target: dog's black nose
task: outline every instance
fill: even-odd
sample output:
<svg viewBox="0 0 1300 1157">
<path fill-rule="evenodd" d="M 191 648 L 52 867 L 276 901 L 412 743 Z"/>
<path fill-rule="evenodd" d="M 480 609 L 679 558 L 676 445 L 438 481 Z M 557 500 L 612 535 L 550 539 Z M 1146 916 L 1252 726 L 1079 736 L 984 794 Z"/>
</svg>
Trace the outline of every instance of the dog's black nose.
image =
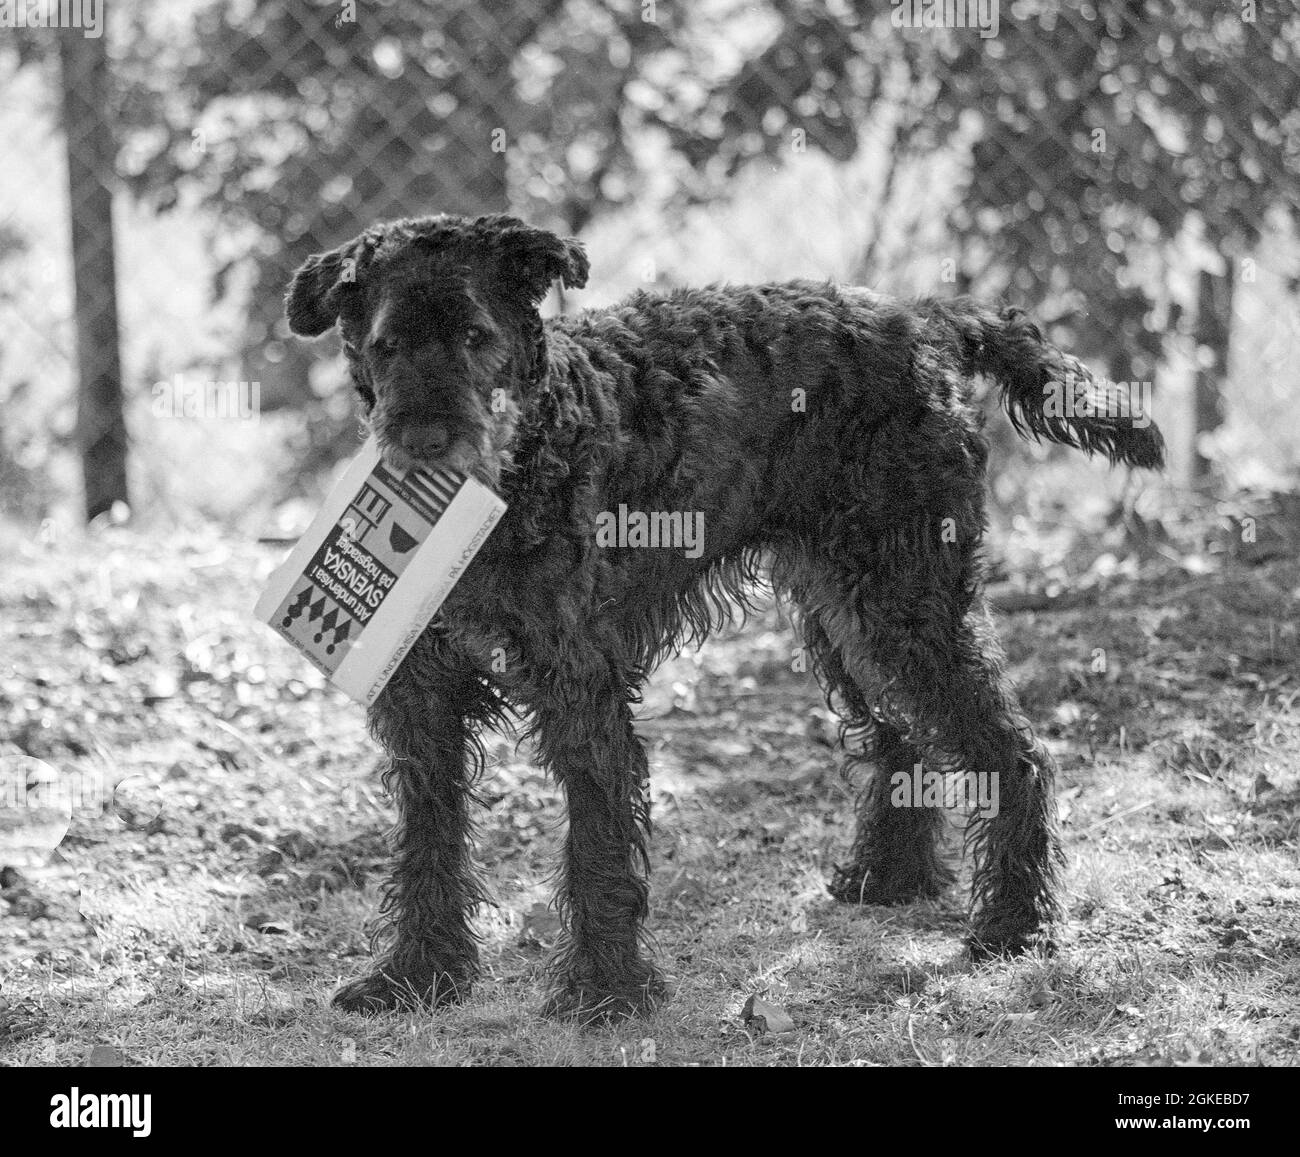
<svg viewBox="0 0 1300 1157">
<path fill-rule="evenodd" d="M 416 426 L 403 431 L 400 438 L 402 447 L 415 458 L 433 459 L 445 452 L 450 442 L 450 436 L 445 426 L 436 423 Z"/>
</svg>

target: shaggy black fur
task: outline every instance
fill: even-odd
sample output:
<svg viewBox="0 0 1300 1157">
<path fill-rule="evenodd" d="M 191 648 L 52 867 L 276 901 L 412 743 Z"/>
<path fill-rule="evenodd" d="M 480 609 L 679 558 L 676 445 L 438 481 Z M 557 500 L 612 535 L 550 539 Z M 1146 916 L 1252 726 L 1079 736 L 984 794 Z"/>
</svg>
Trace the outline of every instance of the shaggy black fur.
<svg viewBox="0 0 1300 1157">
<path fill-rule="evenodd" d="M 1092 387 L 1086 368 L 1049 344 L 1018 311 L 993 312 L 968 300 L 897 302 L 868 292 L 809 282 L 638 293 L 618 306 L 542 323 L 536 307 L 555 278 L 581 287 L 589 271 L 581 246 L 508 217 L 436 217 L 387 223 L 305 263 L 287 295 L 290 328 L 309 337 L 340 325 L 353 378 L 384 452 L 398 467 L 418 463 L 467 471 L 503 494 L 510 510 L 370 713 L 400 810 L 395 867 L 385 906 L 393 936 L 376 969 L 336 995 L 343 1008 L 371 1009 L 463 998 L 477 971 L 471 915 L 483 897 L 470 854 L 472 784 L 482 764 L 481 725 L 521 713 L 567 798 L 569 818 L 558 900 L 567 936 L 554 964 L 549 1011 L 586 1020 L 641 1012 L 663 992 L 640 941 L 647 904 L 647 763 L 630 712 L 646 675 L 664 655 L 725 621 L 760 571 L 795 602 L 817 673 L 843 715 L 857 755 L 877 762 L 850 861 L 835 873 L 832 893 L 851 903 L 898 903 L 936 894 L 953 879 L 937 853 L 938 811 L 890 807 L 887 776 L 896 769 L 961 767 L 1000 776 L 1001 812 L 967 825 L 967 846 L 975 855 L 971 944 L 975 952 L 1015 951 L 1044 936 L 1056 915 L 1053 762 L 1016 707 L 981 593 L 986 448 L 970 379 L 991 376 L 1017 429 L 1140 467 L 1162 464 L 1160 434 L 1123 418 L 1057 416 L 1044 402 L 1055 382 Z M 641 512 L 703 512 L 704 550 L 611 548 L 597 543 L 597 516 L 623 505 Z"/>
</svg>

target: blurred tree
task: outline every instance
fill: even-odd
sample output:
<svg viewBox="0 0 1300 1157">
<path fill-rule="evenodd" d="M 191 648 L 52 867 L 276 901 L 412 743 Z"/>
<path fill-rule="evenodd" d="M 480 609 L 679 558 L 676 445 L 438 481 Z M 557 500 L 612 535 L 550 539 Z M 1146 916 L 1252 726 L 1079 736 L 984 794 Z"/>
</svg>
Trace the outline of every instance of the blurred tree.
<svg viewBox="0 0 1300 1157">
<path fill-rule="evenodd" d="M 796 139 L 841 158 L 852 155 L 860 140 L 855 126 L 885 115 L 881 105 L 900 102 L 890 76 L 906 77 L 888 162 L 892 175 L 902 163 L 957 144 L 970 151 L 969 177 L 949 221 L 960 255 L 955 288 L 1012 295 L 1037 310 L 1048 304 L 1084 356 L 1101 358 L 1116 381 L 1153 380 L 1165 329 L 1178 320 L 1177 305 L 1161 320 L 1137 266 L 1142 254 L 1172 243 L 1190 223 L 1225 261 L 1201 281 L 1197 328 L 1202 368 L 1198 392 L 1198 436 L 1217 424 L 1230 335 L 1233 277 L 1238 259 L 1257 244 L 1268 209 L 1279 204 L 1295 219 L 1300 213 L 1300 13 L 1293 0 L 1259 0 L 1216 6 L 1165 0 L 1020 0 L 1003 8 L 997 37 L 983 38 L 974 30 L 893 28 L 889 0 L 860 0 L 848 7 L 773 0 L 761 8 L 771 30 L 762 47 L 692 104 L 677 100 L 660 117 L 676 147 L 703 176 L 724 179 L 750 158 L 786 156 Z"/>
<path fill-rule="evenodd" d="M 244 352 L 245 373 L 261 382 L 263 403 L 269 409 L 310 400 L 307 369 L 312 359 L 299 344 L 284 341 L 281 300 L 291 272 L 312 253 L 340 243 L 376 219 L 436 211 L 487 212 L 506 208 L 506 145 L 514 133 L 511 64 L 562 1 L 544 0 L 485 19 L 479 5 L 342 5 L 331 0 L 277 0 L 271 3 L 203 4 L 194 12 L 191 33 L 178 44 L 161 4 L 139 9 L 131 52 L 122 65 L 126 122 L 138 130 L 128 175 L 136 191 L 166 210 L 184 196 L 214 212 L 227 235 L 218 241 L 217 292 L 252 250 L 255 264 Z"/>
<path fill-rule="evenodd" d="M 117 91 L 106 37 L 87 37 L 58 28 L 31 27 L 0 42 L 0 55 L 13 58 L 19 66 L 50 67 L 54 81 L 67 161 L 77 357 L 77 406 L 76 439 L 81 466 L 84 514 L 89 520 L 128 500 L 127 466 L 129 453 L 120 354 L 112 196 L 117 183 Z M 48 510 L 48 495 L 23 493 L 26 514 Z M 12 447 L 0 448 L 0 468 L 25 474 L 30 472 L 7 460 Z M 30 389 L 30 382 L 18 381 L 6 402 L 12 405 Z M 11 254 L 8 235 L 0 238 L 0 259 Z"/>
<path fill-rule="evenodd" d="M 136 10 L 128 55 L 121 63 L 125 122 L 135 133 L 124 160 L 133 189 L 165 210 L 185 198 L 217 214 L 217 294 L 252 253 L 254 267 L 243 357 L 246 377 L 262 382 L 263 407 L 305 406 L 310 416 L 304 466 L 337 457 L 340 431 L 353 427 L 345 408 L 327 404 L 334 382 L 312 388 L 310 371 L 320 354 L 287 338 L 282 322 L 282 295 L 293 270 L 312 253 L 338 244 L 376 220 L 444 211 L 474 215 L 517 207 L 558 228 L 581 229 L 601 200 L 617 201 L 633 194 L 637 176 L 624 129 L 625 90 L 645 57 L 635 50 L 656 34 L 637 0 L 539 0 L 488 9 L 476 0 L 423 4 L 342 5 L 333 0 L 277 0 L 228 4 L 187 1 L 179 36 L 177 6 L 157 0 Z"/>
<path fill-rule="evenodd" d="M 1067 286 L 1065 314 L 1084 353 L 1103 358 L 1115 380 L 1153 380 L 1161 349 L 1161 329 L 1131 251 L 1170 245 L 1191 225 L 1221 260 L 1198 279 L 1196 334 L 1200 349 L 1196 408 L 1196 470 L 1208 470 L 1201 440 L 1221 422 L 1236 269 L 1257 243 L 1269 210 L 1278 206 L 1300 221 L 1300 11 L 1291 0 L 1272 0 L 1217 6 L 1162 0 L 1065 1 L 1015 4 L 994 41 L 954 36 L 939 52 L 935 123 L 955 126 L 963 110 L 980 109 L 983 130 L 972 152 L 971 180 L 953 223 L 967 253 L 983 253 L 985 269 L 963 271 L 972 278 L 993 265 L 1005 268 L 1006 286 L 1038 303 L 1052 290 Z"/>
<path fill-rule="evenodd" d="M 264 406 L 307 405 L 324 459 L 334 456 L 348 407 L 331 403 L 332 380 L 310 388 L 310 370 L 320 354 L 284 338 L 280 296 L 293 269 L 311 252 L 336 244 L 375 219 L 445 210 L 477 213 L 512 207 L 553 228 L 581 229 L 601 207 L 634 202 L 647 188 L 669 186 L 681 201 L 717 198 L 741 165 L 814 147 L 844 160 L 860 149 L 865 125 L 884 125 L 892 133 L 880 217 L 893 215 L 894 177 L 905 165 L 955 151 L 971 160 L 964 188 L 935 191 L 956 236 L 956 288 L 1008 294 L 1070 326 L 1081 353 L 1103 358 L 1116 379 L 1152 378 L 1167 325 L 1137 264 L 1197 221 L 1205 238 L 1230 258 L 1252 247 L 1268 205 L 1296 206 L 1297 13 L 1293 0 L 1262 0 L 1217 8 L 1154 0 L 1019 0 L 1002 6 L 999 36 L 985 40 L 974 30 L 894 29 L 890 0 L 705 0 L 689 7 L 641 0 L 537 0 L 489 9 L 476 0 L 446 0 L 436 5 L 309 0 L 153 0 L 117 14 L 133 24 L 117 62 L 123 145 L 118 162 L 135 191 L 163 207 L 185 201 L 215 214 L 216 292 L 252 258 L 251 307 L 244 347 L 245 375 L 261 382 Z M 1232 259 L 1200 309 L 1211 395 L 1226 364 Z"/>
<path fill-rule="evenodd" d="M 58 37 L 61 68 L 63 122 L 67 157 L 77 339 L 78 371 L 77 439 L 82 465 L 85 514 L 88 520 L 110 510 L 116 502 L 127 502 L 127 441 L 120 360 L 111 192 L 117 183 L 109 65 L 104 38 L 67 34 Z"/>
</svg>

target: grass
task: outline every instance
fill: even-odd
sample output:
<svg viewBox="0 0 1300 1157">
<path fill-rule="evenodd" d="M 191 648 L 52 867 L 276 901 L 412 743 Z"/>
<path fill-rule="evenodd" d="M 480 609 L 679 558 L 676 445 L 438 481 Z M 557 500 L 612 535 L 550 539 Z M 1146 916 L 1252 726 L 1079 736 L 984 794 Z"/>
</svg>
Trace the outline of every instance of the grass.
<svg viewBox="0 0 1300 1157">
<path fill-rule="evenodd" d="M 555 790 L 509 737 L 493 737 L 478 850 L 497 903 L 482 914 L 484 977 L 468 1003 L 435 1014 L 352 1017 L 329 1008 L 330 989 L 369 962 L 365 925 L 376 907 L 389 816 L 360 714 L 248 614 L 274 553 L 205 534 L 158 544 L 118 528 L 65 544 L 42 543 L 9 529 L 0 533 L 7 565 L 0 587 L 0 750 L 7 775 L 32 759 L 121 788 L 77 812 L 56 851 L 29 834 L 26 861 L 0 879 L 9 913 L 0 925 L 0 1060 L 15 1065 L 76 1064 L 91 1056 L 138 1065 L 975 1065 L 1296 1064 L 1300 1057 L 1300 873 L 1296 855 L 1300 754 L 1300 596 L 1293 559 L 1196 575 L 1168 566 L 1115 581 L 1090 606 L 1004 617 L 1003 638 L 1026 709 L 1059 759 L 1069 918 L 1058 954 L 972 966 L 961 952 L 963 896 L 896 909 L 842 907 L 828 899 L 824 881 L 851 838 L 850 798 L 830 718 L 810 677 L 794 669 L 795 638 L 776 610 L 667 665 L 647 695 L 641 727 L 654 771 L 653 937 L 672 997 L 649 1021 L 589 1032 L 539 1018 L 544 962 L 558 929 L 546 906 L 561 816 Z M 795 1022 L 790 1033 L 761 1032 L 740 1017 L 751 995 L 782 1007 Z"/>
</svg>

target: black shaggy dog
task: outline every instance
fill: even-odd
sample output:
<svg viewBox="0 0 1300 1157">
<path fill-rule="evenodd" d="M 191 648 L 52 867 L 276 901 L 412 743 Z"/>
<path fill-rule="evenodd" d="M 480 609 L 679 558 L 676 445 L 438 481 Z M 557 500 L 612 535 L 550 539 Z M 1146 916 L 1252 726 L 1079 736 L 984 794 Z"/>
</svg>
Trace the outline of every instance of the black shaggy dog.
<svg viewBox="0 0 1300 1157">
<path fill-rule="evenodd" d="M 643 1012 L 663 993 L 662 981 L 642 950 L 649 824 L 646 756 L 634 732 L 631 705 L 658 659 L 724 620 L 760 571 L 797 606 L 808 651 L 860 754 L 878 769 L 860 804 L 858 835 L 830 890 L 847 903 L 894 904 L 937 895 L 953 878 L 936 851 L 940 812 L 890 806 L 889 775 L 918 765 L 993 774 L 1001 810 L 971 819 L 965 841 L 975 856 L 970 944 L 976 954 L 1014 951 L 1045 937 L 1057 913 L 1052 760 L 1016 707 L 981 593 L 986 452 L 971 377 L 991 376 L 1016 429 L 1136 466 L 1159 467 L 1164 451 L 1156 428 L 1128 418 L 1052 407 L 1092 378 L 1015 310 L 992 312 L 968 300 L 898 302 L 863 291 L 807 281 L 635 294 L 620 305 L 543 323 L 537 307 L 554 280 L 582 287 L 589 265 L 580 245 L 506 216 L 435 216 L 380 225 L 301 267 L 286 298 L 293 332 L 316 337 L 336 325 L 370 424 L 391 463 L 460 469 L 496 489 L 510 505 L 504 519 L 371 710 L 369 725 L 388 755 L 385 782 L 397 797 L 396 863 L 384 906 L 390 932 L 379 964 L 334 997 L 344 1009 L 370 1010 L 464 998 L 477 972 L 477 941 L 469 922 L 483 896 L 470 851 L 472 787 L 483 760 L 479 728 L 507 716 L 526 715 L 546 766 L 564 787 L 569 819 L 558 899 L 567 937 L 554 962 L 548 1012 L 588 1020 Z M 626 510 L 704 519 L 701 550 L 616 548 L 598 537 L 599 516 Z"/>
</svg>

